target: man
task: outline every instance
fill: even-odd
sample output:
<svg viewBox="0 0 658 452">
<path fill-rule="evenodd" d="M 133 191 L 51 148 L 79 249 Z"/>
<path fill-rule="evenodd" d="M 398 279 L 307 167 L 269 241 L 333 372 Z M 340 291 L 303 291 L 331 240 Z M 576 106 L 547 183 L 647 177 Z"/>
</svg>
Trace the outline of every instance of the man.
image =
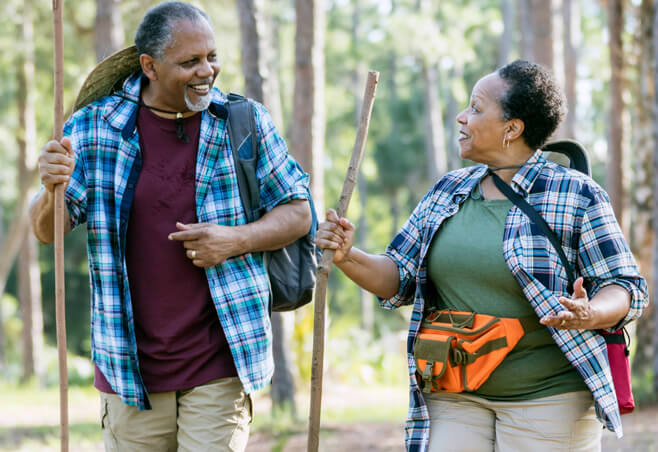
<svg viewBox="0 0 658 452">
<path fill-rule="evenodd" d="M 265 108 L 255 103 L 255 121 L 259 139 L 257 167 L 263 217 L 247 225 L 241 204 L 226 124 L 226 96 L 212 86 L 220 70 L 210 20 L 199 8 L 180 2 L 167 2 L 147 11 L 134 37 L 141 69 L 124 81 L 122 91 L 95 101 L 76 112 L 66 123 L 62 142 L 51 141 L 40 151 L 39 166 L 43 189 L 33 202 L 30 213 L 35 233 L 42 242 L 53 241 L 53 187 L 60 183 L 66 183 L 67 231 L 86 221 L 92 298 L 92 358 L 96 366 L 95 385 L 101 392 L 101 420 L 106 450 L 135 451 L 245 450 L 252 408 L 250 394 L 269 383 L 273 370 L 269 313 L 269 288 L 261 251 L 281 248 L 307 233 L 311 225 L 307 176 L 289 155 Z"/>
</svg>

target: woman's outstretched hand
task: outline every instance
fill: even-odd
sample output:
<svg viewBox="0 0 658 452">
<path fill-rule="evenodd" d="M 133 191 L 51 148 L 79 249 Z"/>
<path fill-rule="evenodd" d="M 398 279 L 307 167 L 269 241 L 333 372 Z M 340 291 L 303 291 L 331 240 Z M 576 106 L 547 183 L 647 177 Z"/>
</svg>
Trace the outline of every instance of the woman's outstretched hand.
<svg viewBox="0 0 658 452">
<path fill-rule="evenodd" d="M 316 234 L 316 245 L 322 249 L 330 249 L 335 250 L 333 261 L 336 264 L 343 262 L 347 257 L 352 247 L 354 239 L 354 233 L 355 229 L 353 224 L 347 218 L 339 218 L 336 211 L 332 209 L 328 209 L 326 213 L 326 221 L 319 224 L 318 230 Z"/>
<path fill-rule="evenodd" d="M 566 309 L 556 314 L 543 317 L 540 321 L 541 324 L 559 329 L 592 329 L 594 322 L 594 312 L 587 293 L 583 286 L 583 278 L 579 277 L 574 283 L 574 291 L 571 298 L 561 297 L 558 300 Z"/>
</svg>

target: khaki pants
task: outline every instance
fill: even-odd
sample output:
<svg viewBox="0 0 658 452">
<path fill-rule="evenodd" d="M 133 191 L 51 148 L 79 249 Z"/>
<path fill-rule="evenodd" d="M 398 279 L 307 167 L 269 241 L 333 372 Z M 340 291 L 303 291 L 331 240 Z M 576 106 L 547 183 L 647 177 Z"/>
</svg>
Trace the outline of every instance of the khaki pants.
<svg viewBox="0 0 658 452">
<path fill-rule="evenodd" d="M 152 409 L 140 411 L 135 407 L 124 404 L 116 394 L 101 393 L 101 419 L 105 448 L 109 452 L 181 452 L 220 451 L 243 452 L 247 444 L 250 424 L 252 417 L 252 402 L 250 396 L 246 395 L 238 378 L 222 378 L 189 390 L 150 394 Z"/>
<path fill-rule="evenodd" d="M 429 452 L 555 452 L 559 451 L 580 452 L 600 452 L 602 425 L 596 418 L 592 394 L 586 391 L 580 391 L 524 401 L 512 402 L 497 402 L 463 393 L 433 393 L 425 396 L 431 418 Z"/>
</svg>

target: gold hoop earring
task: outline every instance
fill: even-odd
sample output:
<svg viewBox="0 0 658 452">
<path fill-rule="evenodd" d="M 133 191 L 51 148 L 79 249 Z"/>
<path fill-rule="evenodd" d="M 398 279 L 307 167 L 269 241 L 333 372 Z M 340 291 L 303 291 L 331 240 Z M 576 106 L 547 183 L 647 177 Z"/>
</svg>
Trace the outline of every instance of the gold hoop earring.
<svg viewBox="0 0 658 452">
<path fill-rule="evenodd" d="M 509 149 L 510 145 L 510 142 L 507 136 L 504 136 L 502 146 L 504 150 L 505 148 Z"/>
</svg>

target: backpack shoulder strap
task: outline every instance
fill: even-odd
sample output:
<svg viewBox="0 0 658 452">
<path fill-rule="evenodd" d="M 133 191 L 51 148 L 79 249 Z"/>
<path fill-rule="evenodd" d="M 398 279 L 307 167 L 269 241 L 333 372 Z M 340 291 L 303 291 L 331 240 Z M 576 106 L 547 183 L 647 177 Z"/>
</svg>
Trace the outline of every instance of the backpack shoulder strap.
<svg viewBox="0 0 658 452">
<path fill-rule="evenodd" d="M 246 213 L 248 222 L 253 222 L 259 218 L 260 194 L 258 181 L 256 175 L 257 147 L 257 135 L 255 121 L 255 114 L 253 105 L 246 97 L 230 92 L 227 103 L 228 113 L 228 132 L 238 181 L 238 185 L 243 206 Z"/>
<path fill-rule="evenodd" d="M 543 235 L 548 238 L 550 242 L 558 254 L 562 264 L 567 272 L 568 282 L 567 292 L 572 294 L 575 277 L 574 271 L 569 262 L 555 233 L 551 229 L 542 216 L 522 197 L 518 194 L 504 181 L 491 170 L 490 173 L 495 185 L 503 194 L 526 214 L 540 229 Z"/>
</svg>

